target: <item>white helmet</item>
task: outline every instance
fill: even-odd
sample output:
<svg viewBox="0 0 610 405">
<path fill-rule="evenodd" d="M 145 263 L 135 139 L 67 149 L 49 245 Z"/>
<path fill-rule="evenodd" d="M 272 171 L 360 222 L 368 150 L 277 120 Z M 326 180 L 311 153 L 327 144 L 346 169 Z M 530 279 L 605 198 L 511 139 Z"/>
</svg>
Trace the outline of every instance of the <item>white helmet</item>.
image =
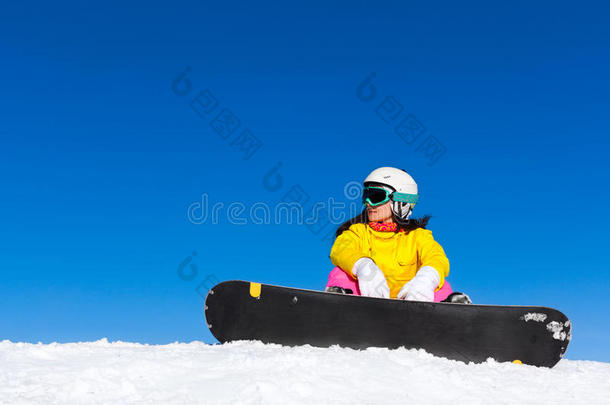
<svg viewBox="0 0 610 405">
<path fill-rule="evenodd" d="M 387 186 L 395 192 L 392 195 L 392 211 L 399 219 L 407 221 L 412 212 L 413 208 L 417 202 L 418 198 L 418 187 L 414 180 L 406 171 L 391 167 L 382 167 L 375 170 L 368 175 L 364 181 L 365 188 L 368 183 L 375 183 Z"/>
</svg>

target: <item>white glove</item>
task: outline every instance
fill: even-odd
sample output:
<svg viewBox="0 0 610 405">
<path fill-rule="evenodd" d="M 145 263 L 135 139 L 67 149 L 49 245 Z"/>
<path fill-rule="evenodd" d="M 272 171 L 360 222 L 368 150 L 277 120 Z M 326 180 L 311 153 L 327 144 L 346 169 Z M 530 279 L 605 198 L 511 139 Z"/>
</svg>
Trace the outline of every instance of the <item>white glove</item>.
<svg viewBox="0 0 610 405">
<path fill-rule="evenodd" d="M 414 278 L 405 284 L 399 292 L 397 296 L 398 299 L 402 299 L 410 301 L 427 301 L 429 302 L 434 301 L 434 292 L 440 282 L 440 276 L 436 269 L 430 266 L 424 266 L 419 269 Z"/>
<path fill-rule="evenodd" d="M 357 277 L 360 291 L 363 296 L 385 298 L 389 298 L 390 290 L 383 273 L 373 260 L 366 257 L 364 257 L 357 260 L 353 266 L 352 273 Z"/>
</svg>

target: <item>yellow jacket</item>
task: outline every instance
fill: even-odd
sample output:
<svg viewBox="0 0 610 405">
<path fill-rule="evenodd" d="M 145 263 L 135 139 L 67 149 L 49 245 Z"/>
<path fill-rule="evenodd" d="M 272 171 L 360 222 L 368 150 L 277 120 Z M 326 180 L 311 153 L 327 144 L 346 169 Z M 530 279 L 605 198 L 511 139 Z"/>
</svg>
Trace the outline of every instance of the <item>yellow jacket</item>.
<svg viewBox="0 0 610 405">
<path fill-rule="evenodd" d="M 405 283 L 411 280 L 421 266 L 431 266 L 439 272 L 440 282 L 437 290 L 443 286 L 444 280 L 449 272 L 449 262 L 440 244 L 433 239 L 432 232 L 422 228 L 418 228 L 407 233 L 403 232 L 392 232 L 376 231 L 366 224 L 358 223 L 352 225 L 340 235 L 336 239 L 331 250 L 330 258 L 333 264 L 341 268 L 354 279 L 352 269 L 355 262 L 362 257 L 370 257 L 383 272 L 390 288 L 390 297 L 395 298 Z"/>
</svg>

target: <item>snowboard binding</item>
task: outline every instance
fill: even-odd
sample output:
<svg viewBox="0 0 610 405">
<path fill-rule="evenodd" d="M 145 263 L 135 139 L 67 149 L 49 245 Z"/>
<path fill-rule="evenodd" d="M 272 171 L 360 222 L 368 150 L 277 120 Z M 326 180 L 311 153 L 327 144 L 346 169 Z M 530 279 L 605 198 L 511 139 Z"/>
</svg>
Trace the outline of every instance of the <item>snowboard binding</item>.
<svg viewBox="0 0 610 405">
<path fill-rule="evenodd" d="M 352 289 L 344 288 L 337 286 L 329 286 L 331 287 L 326 287 L 324 291 L 326 292 L 337 293 L 342 294 L 353 295 L 353 291 Z"/>
<path fill-rule="evenodd" d="M 441 301 L 442 302 L 449 303 L 468 304 L 472 304 L 472 301 L 468 295 L 460 292 L 454 292 L 448 296 L 445 300 Z"/>
<path fill-rule="evenodd" d="M 467 304 L 472 304 L 471 298 L 466 294 L 459 292 L 452 292 L 446 299 L 440 302 L 450 303 Z M 335 293 L 347 295 L 353 295 L 353 290 L 351 289 L 341 287 L 337 286 L 330 286 L 325 288 L 325 292 Z"/>
</svg>

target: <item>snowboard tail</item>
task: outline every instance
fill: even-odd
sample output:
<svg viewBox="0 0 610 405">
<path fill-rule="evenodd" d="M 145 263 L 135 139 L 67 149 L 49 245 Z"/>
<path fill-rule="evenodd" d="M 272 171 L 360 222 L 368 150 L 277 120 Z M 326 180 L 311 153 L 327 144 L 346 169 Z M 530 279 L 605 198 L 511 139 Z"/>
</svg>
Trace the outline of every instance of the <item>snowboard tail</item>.
<svg viewBox="0 0 610 405">
<path fill-rule="evenodd" d="M 346 295 L 268 285 L 243 281 L 227 281 L 214 286 L 208 293 L 205 303 L 205 317 L 210 331 L 221 343 L 239 340 L 254 340 L 291 346 L 306 345 L 325 347 L 336 345 L 358 349 L 373 347 L 423 349 L 435 355 L 466 362 L 482 362 L 491 357 L 500 362 L 517 360 L 530 365 L 552 367 L 559 361 L 565 352 L 571 337 L 571 323 L 564 314 L 552 308 L 528 306 L 495 306 L 407 301 Z"/>
</svg>

